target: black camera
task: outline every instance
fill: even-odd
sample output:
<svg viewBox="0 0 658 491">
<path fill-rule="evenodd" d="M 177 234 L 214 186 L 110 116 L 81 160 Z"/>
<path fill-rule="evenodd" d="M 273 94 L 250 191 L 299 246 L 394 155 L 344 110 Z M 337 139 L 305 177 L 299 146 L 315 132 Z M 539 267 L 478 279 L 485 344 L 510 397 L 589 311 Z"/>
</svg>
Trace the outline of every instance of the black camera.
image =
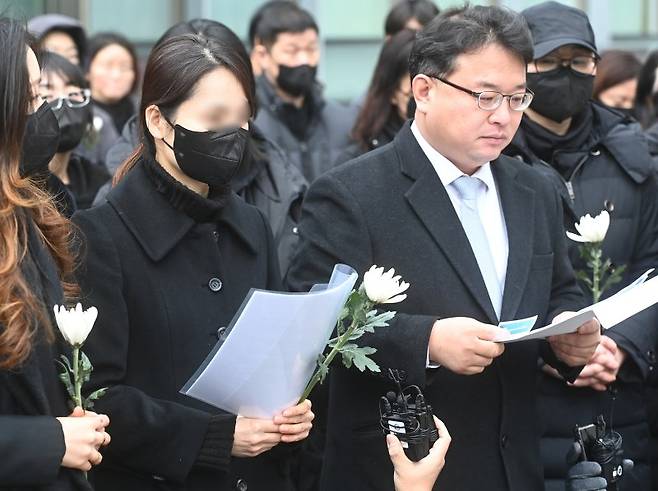
<svg viewBox="0 0 658 491">
<path fill-rule="evenodd" d="M 606 428 L 606 422 L 601 414 L 597 419 L 596 423 L 582 427 L 576 426 L 574 431 L 575 437 L 575 441 L 580 444 L 581 450 L 581 460 L 597 462 L 602 467 L 602 475 L 608 483 L 607 490 L 614 491 L 618 490 L 617 483 L 623 478 L 624 466 L 622 443 L 622 436 L 617 432 Z"/>
<path fill-rule="evenodd" d="M 438 431 L 434 422 L 432 409 L 430 405 L 426 403 L 423 395 L 418 386 L 413 385 L 402 389 L 398 380 L 394 380 L 398 387 L 398 392 L 391 391 L 380 399 L 380 424 L 384 434 L 392 433 L 398 437 L 407 456 L 412 461 L 416 462 L 428 455 L 430 449 L 438 439 Z"/>
</svg>

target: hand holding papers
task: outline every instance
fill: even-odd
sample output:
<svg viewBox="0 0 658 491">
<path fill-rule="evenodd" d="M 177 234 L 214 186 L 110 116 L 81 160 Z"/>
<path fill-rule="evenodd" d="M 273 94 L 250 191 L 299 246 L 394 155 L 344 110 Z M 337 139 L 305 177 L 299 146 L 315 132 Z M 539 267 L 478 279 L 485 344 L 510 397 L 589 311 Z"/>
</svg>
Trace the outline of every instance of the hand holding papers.
<svg viewBox="0 0 658 491">
<path fill-rule="evenodd" d="M 186 384 L 180 392 L 232 413 L 250 417 L 268 418 L 295 404 L 315 369 L 318 356 L 324 349 L 347 298 L 357 279 L 357 273 L 349 266 L 337 265 L 328 284 L 315 286 L 307 294 L 292 294 L 253 290 L 249 294 L 229 327 L 229 333 L 223 342 L 218 343 L 191 379 Z"/>
<path fill-rule="evenodd" d="M 356 340 L 366 333 L 373 333 L 375 329 L 388 326 L 388 322 L 395 316 L 395 312 L 377 312 L 374 306 L 401 302 L 406 298 L 405 292 L 409 287 L 392 268 L 388 271 L 374 266 L 364 274 L 363 282 L 358 289 L 352 290 L 358 276 L 353 268 L 337 264 L 328 285 L 315 285 L 308 294 L 286 294 L 253 290 L 248 296 L 230 328 L 230 333 L 224 342 L 217 345 L 181 392 L 230 412 L 251 417 L 271 417 L 300 400 L 307 398 L 314 386 L 325 378 L 332 361 L 339 353 L 346 368 L 354 366 L 361 371 L 379 371 L 378 365 L 369 357 L 376 349 L 356 344 Z M 335 326 L 337 337 L 328 340 Z M 330 352 L 323 355 L 328 344 Z"/>
<path fill-rule="evenodd" d="M 542 339 L 553 336 L 575 332 L 579 326 L 594 318 L 598 319 L 604 329 L 609 329 L 658 302 L 658 276 L 646 281 L 653 270 L 649 270 L 631 284 L 614 295 L 579 311 L 569 318 L 539 329 L 531 330 L 537 318 L 533 318 L 501 323 L 500 327 L 506 328 L 496 338 L 497 342 L 509 343 L 526 340 L 537 339 Z"/>
</svg>

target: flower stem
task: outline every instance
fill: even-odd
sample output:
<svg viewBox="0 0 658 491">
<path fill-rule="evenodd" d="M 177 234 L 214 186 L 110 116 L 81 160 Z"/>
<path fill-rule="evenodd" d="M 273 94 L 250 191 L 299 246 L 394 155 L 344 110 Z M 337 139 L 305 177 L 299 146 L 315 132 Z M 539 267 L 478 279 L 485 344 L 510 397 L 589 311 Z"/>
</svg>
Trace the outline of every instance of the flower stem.
<svg viewBox="0 0 658 491">
<path fill-rule="evenodd" d="M 298 403 L 300 403 L 307 399 L 315 386 L 322 379 L 322 373 L 328 371 L 330 365 L 333 360 L 347 342 L 353 333 L 356 327 L 356 323 L 353 319 L 349 327 L 342 335 L 338 336 L 336 343 L 329 354 L 318 366 L 312 377 L 308 383 Z M 325 370 L 322 369 L 324 366 Z"/>
<path fill-rule="evenodd" d="M 591 252 L 592 254 L 592 290 L 593 302 L 596 303 L 598 302 L 601 296 L 600 281 L 601 283 L 601 261 L 602 253 L 601 249 L 598 245 L 594 245 Z"/>
<path fill-rule="evenodd" d="M 82 379 L 80 375 L 80 346 L 73 346 L 73 364 L 74 392 L 74 401 L 75 405 L 84 409 L 82 402 L 81 390 L 82 388 Z"/>
</svg>

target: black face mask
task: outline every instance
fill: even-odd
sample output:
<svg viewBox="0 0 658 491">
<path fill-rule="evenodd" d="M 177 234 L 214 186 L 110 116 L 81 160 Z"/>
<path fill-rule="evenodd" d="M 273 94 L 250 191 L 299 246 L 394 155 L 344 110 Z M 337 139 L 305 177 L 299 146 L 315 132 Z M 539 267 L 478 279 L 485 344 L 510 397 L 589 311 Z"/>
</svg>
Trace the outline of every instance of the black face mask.
<svg viewBox="0 0 658 491">
<path fill-rule="evenodd" d="M 79 108 L 73 108 L 69 107 L 64 103 L 61 108 L 55 112 L 59 124 L 60 132 L 60 137 L 59 144 L 57 148 L 57 152 L 66 152 L 72 150 L 79 145 L 92 119 L 92 110 L 89 104 Z"/>
<path fill-rule="evenodd" d="M 314 86 L 317 70 L 317 66 L 311 66 L 306 64 L 293 67 L 285 65 L 279 65 L 279 73 L 277 77 L 276 82 L 280 89 L 289 94 L 296 97 L 310 94 Z"/>
<path fill-rule="evenodd" d="M 527 73 L 527 80 L 528 86 L 535 94 L 530 107 L 538 113 L 556 122 L 560 122 L 581 112 L 585 107 L 592 96 L 594 76 L 578 73 L 567 67 L 561 67 L 550 72 L 538 73 Z"/>
<path fill-rule="evenodd" d="M 48 103 L 44 102 L 35 113 L 28 116 L 26 129 L 22 146 L 22 156 L 20 164 L 20 173 L 22 177 L 29 177 L 47 171 L 49 163 L 57 151 L 60 133 L 57 118 Z"/>
<path fill-rule="evenodd" d="M 177 124 L 172 126 L 176 132 L 173 147 L 163 140 L 168 147 L 172 149 L 179 167 L 188 176 L 198 181 L 206 183 L 212 188 L 220 188 L 228 185 L 245 158 L 245 152 L 250 136 L 248 131 L 239 127 L 232 127 L 219 132 L 210 131 L 202 132 L 191 131 Z"/>
</svg>

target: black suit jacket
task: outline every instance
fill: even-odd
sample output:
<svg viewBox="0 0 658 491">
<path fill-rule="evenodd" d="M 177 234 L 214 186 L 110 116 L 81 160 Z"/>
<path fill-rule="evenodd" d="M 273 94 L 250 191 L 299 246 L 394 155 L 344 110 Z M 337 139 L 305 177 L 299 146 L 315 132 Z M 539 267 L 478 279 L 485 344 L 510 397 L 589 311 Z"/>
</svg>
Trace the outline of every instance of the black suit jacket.
<svg viewBox="0 0 658 491">
<path fill-rule="evenodd" d="M 465 232 L 442 184 L 407 124 L 390 144 L 325 174 L 310 187 L 303 208 L 300 249 L 287 278 L 292 289 L 301 290 L 328 276 L 335 262 L 344 262 L 363 272 L 373 264 L 392 268 L 411 284 L 406 301 L 396 306 L 399 313 L 389 327 L 361 339 L 363 344 L 379 349 L 374 356 L 385 374 L 387 368 L 399 369 L 408 384 L 420 384 L 438 416 L 444 420 L 454 438 L 444 470 L 435 488 L 464 491 L 487 489 L 523 491 L 543 489 L 535 413 L 535 368 L 540 354 L 571 378 L 579 372 L 559 363 L 545 341 L 532 341 L 508 345 L 505 353 L 480 375 L 468 376 L 456 375 L 445 368 L 426 370 L 426 356 L 429 338 L 434 319 L 463 316 L 494 324 L 498 322 Z M 561 204 L 553 187 L 531 168 L 502 155 L 492 166 L 504 212 L 509 240 L 509 257 L 502 311 L 502 321 L 539 314 L 538 326 L 545 325 L 559 312 L 581 308 L 583 300 L 567 256 Z M 322 479 L 322 490 L 393 490 L 392 470 L 379 424 L 378 400 L 394 386 L 384 377 L 345 369 L 336 363 L 331 377 L 327 446 Z"/>
</svg>

